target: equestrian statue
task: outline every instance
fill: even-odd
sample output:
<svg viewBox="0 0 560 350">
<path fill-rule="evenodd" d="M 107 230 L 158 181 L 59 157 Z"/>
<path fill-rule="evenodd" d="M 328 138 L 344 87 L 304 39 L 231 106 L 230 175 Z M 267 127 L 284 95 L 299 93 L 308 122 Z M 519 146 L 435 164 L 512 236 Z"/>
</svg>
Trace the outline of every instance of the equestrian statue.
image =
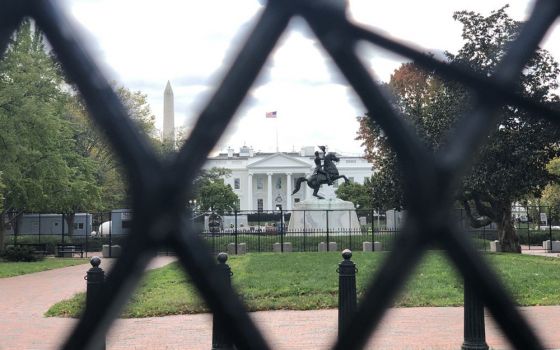
<svg viewBox="0 0 560 350">
<path fill-rule="evenodd" d="M 348 178 L 344 175 L 340 175 L 336 166 L 335 163 L 341 160 L 332 152 L 326 153 L 326 146 L 318 146 L 322 151 L 323 155 L 322 157 L 318 151 L 315 152 L 315 157 L 314 161 L 316 166 L 313 174 L 308 177 L 298 177 L 293 194 L 297 193 L 300 189 L 301 183 L 306 182 L 309 187 L 313 189 L 313 196 L 323 200 L 325 198 L 317 194 L 322 184 L 332 185 L 334 181 L 340 178 L 344 178 L 345 182 L 349 182 Z"/>
</svg>

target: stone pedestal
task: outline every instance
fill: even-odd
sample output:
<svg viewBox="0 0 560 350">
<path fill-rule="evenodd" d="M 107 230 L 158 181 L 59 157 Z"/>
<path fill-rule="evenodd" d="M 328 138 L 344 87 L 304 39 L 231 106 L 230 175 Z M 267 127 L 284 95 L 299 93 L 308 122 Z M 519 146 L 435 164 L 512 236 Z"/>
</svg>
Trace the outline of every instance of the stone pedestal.
<svg viewBox="0 0 560 350">
<path fill-rule="evenodd" d="M 281 248 L 281 243 L 277 242 L 273 244 L 273 252 L 278 253 L 280 253 L 282 249 Z"/>
<path fill-rule="evenodd" d="M 318 251 L 321 252 L 326 252 L 327 250 L 327 244 L 324 242 L 320 242 L 318 245 Z"/>
<path fill-rule="evenodd" d="M 295 235 L 300 235 L 302 231 L 325 232 L 329 231 L 329 236 L 336 236 L 361 235 L 360 226 L 355 210 L 354 204 L 348 201 L 344 201 L 335 197 L 333 198 L 329 197 L 324 199 L 311 198 L 295 204 L 293 210 L 289 223 L 287 236 L 291 231 Z"/>
<path fill-rule="evenodd" d="M 238 254 L 246 254 L 248 250 L 247 249 L 247 244 L 245 243 L 239 243 L 238 246 Z"/>
<path fill-rule="evenodd" d="M 120 245 L 113 245 L 111 248 L 112 257 L 117 258 L 121 256 L 121 253 L 122 249 Z"/>
<path fill-rule="evenodd" d="M 502 252 L 502 247 L 499 241 L 497 240 L 490 242 L 490 251 L 495 252 Z"/>
<path fill-rule="evenodd" d="M 376 241 L 375 243 L 374 241 L 374 251 L 382 251 L 383 249 L 382 242 L 380 242 Z"/>
<path fill-rule="evenodd" d="M 283 245 L 283 251 L 284 253 L 288 253 L 293 251 L 292 243 L 290 242 L 284 242 Z"/>
<path fill-rule="evenodd" d="M 111 246 L 111 250 L 109 250 L 109 245 L 102 245 L 102 257 L 106 258 L 113 257 L 111 258 L 116 258 L 120 257 L 121 253 L 121 249 L 122 250 L 120 245 L 113 245 Z"/>
<path fill-rule="evenodd" d="M 546 240 L 547 241 L 543 241 L 543 249 L 547 250 L 551 252 L 560 252 L 560 241 L 556 241 Z"/>
<path fill-rule="evenodd" d="M 239 255 L 247 253 L 247 247 L 246 243 L 239 243 L 237 246 L 237 254 Z M 234 255 L 236 254 L 235 247 L 235 243 L 229 243 L 227 246 L 227 251 L 229 255 Z"/>
<path fill-rule="evenodd" d="M 372 242 L 364 242 L 362 243 L 363 249 L 363 251 L 366 252 L 370 252 L 374 249 L 373 248 Z"/>
<path fill-rule="evenodd" d="M 328 247 L 329 247 L 329 251 L 337 251 L 338 249 L 337 243 L 335 242 L 329 242 Z"/>
</svg>

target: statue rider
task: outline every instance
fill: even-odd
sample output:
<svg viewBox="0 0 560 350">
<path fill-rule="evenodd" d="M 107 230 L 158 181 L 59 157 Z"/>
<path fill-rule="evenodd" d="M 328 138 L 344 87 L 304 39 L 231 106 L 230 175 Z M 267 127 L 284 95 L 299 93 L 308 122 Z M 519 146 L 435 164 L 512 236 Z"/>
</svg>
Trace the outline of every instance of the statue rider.
<svg viewBox="0 0 560 350">
<path fill-rule="evenodd" d="M 318 174 L 324 174 L 327 180 L 328 185 L 332 185 L 333 183 L 331 179 L 329 174 L 324 169 L 324 164 L 322 164 L 322 159 L 323 161 L 326 154 L 326 147 L 324 146 L 319 146 L 323 153 L 323 156 L 321 157 L 319 152 L 315 150 L 315 157 L 314 161 L 316 166 L 315 171 Z"/>
</svg>

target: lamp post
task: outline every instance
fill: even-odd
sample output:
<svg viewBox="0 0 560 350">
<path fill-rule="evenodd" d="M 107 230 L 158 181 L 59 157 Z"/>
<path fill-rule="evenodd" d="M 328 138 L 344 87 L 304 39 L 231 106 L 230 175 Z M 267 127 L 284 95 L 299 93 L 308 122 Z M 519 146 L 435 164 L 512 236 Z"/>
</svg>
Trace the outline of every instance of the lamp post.
<svg viewBox="0 0 560 350">
<path fill-rule="evenodd" d="M 191 210 L 191 216 L 193 220 L 195 216 L 195 212 L 197 204 L 197 200 L 196 199 L 193 199 L 189 200 L 189 206 Z"/>
</svg>

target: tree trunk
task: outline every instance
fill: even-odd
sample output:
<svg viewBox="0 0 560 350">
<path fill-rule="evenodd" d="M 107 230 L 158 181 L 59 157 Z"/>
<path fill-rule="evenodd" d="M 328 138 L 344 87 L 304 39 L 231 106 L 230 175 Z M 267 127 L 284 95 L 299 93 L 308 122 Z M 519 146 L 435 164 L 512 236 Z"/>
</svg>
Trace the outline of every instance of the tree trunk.
<svg viewBox="0 0 560 350">
<path fill-rule="evenodd" d="M 73 233 L 74 229 L 75 213 L 71 213 L 69 214 L 65 214 L 65 218 L 68 228 L 68 236 L 72 237 L 74 232 Z"/>
<path fill-rule="evenodd" d="M 502 251 L 509 252 L 521 253 L 521 248 L 519 242 L 519 238 L 515 230 L 513 222 L 511 206 L 511 201 L 506 201 L 497 203 L 497 221 L 496 219 L 498 239 L 502 247 Z"/>
</svg>

